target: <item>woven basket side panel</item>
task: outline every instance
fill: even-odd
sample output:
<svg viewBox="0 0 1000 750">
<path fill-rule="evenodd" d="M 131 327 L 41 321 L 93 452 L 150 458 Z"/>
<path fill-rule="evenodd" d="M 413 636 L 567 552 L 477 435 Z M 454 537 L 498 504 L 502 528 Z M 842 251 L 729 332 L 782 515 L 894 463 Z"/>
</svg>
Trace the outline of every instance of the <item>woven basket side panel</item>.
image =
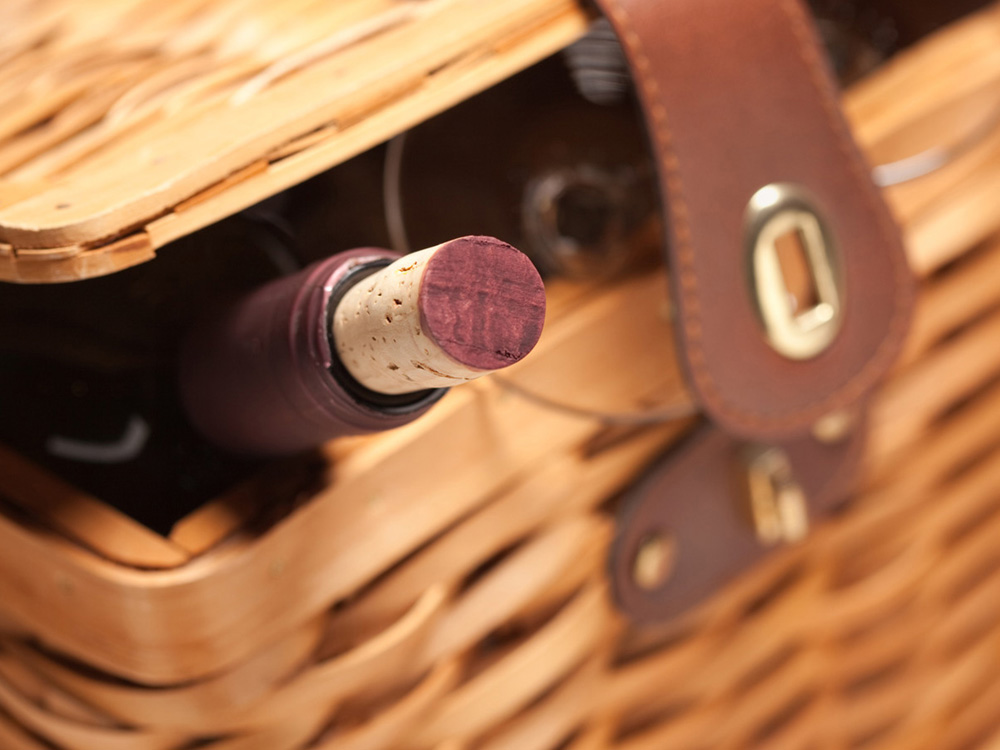
<svg viewBox="0 0 1000 750">
<path fill-rule="evenodd" d="M 1000 219 L 994 205 L 1000 173 L 1000 136 L 982 141 L 941 172 L 887 193 L 906 235 L 912 265 L 921 279 L 921 303 L 906 355 L 874 403 L 864 485 L 842 513 L 815 528 L 805 544 L 781 549 L 681 620 L 658 629 L 631 629 L 610 604 L 606 568 L 616 494 L 684 430 L 685 424 L 615 430 L 595 424 L 549 438 L 550 452 L 531 462 L 547 437 L 531 433 L 532 446 L 509 446 L 518 467 L 460 513 L 441 516 L 431 533 L 370 574 L 367 567 L 387 545 L 358 520 L 336 531 L 356 551 L 338 574 L 361 581 L 324 604 L 323 614 L 296 621 L 249 656 L 211 675 L 173 685 L 143 687 L 47 648 L 0 602 L 0 746 L 17 750 L 175 750 L 193 745 L 216 750 L 391 748 L 395 750 L 548 750 L 856 747 L 956 750 L 999 742 L 1000 587 L 1000 376 Z M 932 116 L 939 130 L 962 125 L 944 115 L 958 103 L 1000 90 L 1000 58 L 975 53 L 1000 32 L 994 10 L 921 47 L 853 92 L 846 103 L 860 138 L 873 155 L 903 147 Z M 614 288 L 566 293 L 552 329 L 571 339 L 579 315 L 624 309 L 636 289 L 663 283 L 652 276 Z M 257 595 L 277 598 L 300 585 L 275 565 Z M 230 538 L 195 562 L 209 567 L 239 552 L 248 541 Z M 926 90 L 927 70 L 946 70 L 952 85 Z M 162 9 L 164 28 L 196 7 L 182 4 Z M 451 408 L 482 415 L 479 392 Z M 403 438 L 388 437 L 373 441 L 387 456 Z M 367 510 L 377 517 L 380 499 L 366 494 Z M 590 313 L 577 304 L 583 293 L 595 298 Z M 626 346 L 609 326 L 606 346 Z M 373 518 L 344 511 L 343 519 Z"/>
</svg>

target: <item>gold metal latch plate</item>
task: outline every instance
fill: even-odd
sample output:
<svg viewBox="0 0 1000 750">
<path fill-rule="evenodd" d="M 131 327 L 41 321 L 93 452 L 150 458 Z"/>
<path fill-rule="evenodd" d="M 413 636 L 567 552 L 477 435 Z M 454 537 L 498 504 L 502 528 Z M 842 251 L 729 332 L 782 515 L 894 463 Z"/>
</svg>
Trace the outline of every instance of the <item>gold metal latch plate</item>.
<svg viewBox="0 0 1000 750">
<path fill-rule="evenodd" d="M 833 236 L 811 199 L 800 187 L 786 183 L 777 183 L 763 187 L 755 193 L 748 204 L 746 224 L 750 289 L 768 341 L 777 352 L 790 359 L 801 360 L 815 357 L 829 347 L 841 327 L 844 294 L 838 251 Z"/>
</svg>

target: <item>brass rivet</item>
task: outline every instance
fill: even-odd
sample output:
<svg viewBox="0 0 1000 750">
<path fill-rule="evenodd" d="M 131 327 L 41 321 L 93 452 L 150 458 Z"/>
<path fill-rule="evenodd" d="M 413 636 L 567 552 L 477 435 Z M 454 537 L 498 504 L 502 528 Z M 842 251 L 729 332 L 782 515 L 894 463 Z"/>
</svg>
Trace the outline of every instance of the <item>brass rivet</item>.
<svg viewBox="0 0 1000 750">
<path fill-rule="evenodd" d="M 808 506 L 804 492 L 794 479 L 788 454 L 778 448 L 758 446 L 749 451 L 747 473 L 751 516 L 758 539 L 764 546 L 773 546 L 782 543 L 794 543 L 802 540 L 807 534 L 809 529 Z"/>
<path fill-rule="evenodd" d="M 830 413 L 820 418 L 812 427 L 812 434 L 818 441 L 828 444 L 833 444 L 841 442 L 847 438 L 853 430 L 856 421 L 855 414 L 847 409 L 841 409 Z"/>
<path fill-rule="evenodd" d="M 763 187 L 754 194 L 746 208 L 745 225 L 750 290 L 766 339 L 773 349 L 786 358 L 797 360 L 810 359 L 829 349 L 843 322 L 844 291 L 839 252 L 831 229 L 823 218 L 813 198 L 801 187 L 788 183 L 775 183 Z"/>
<path fill-rule="evenodd" d="M 650 535 L 643 540 L 636 553 L 633 564 L 632 577 L 636 585 L 645 590 L 652 590 L 660 587 L 665 583 L 673 569 L 676 551 L 674 541 L 666 535 L 658 533 Z"/>
</svg>

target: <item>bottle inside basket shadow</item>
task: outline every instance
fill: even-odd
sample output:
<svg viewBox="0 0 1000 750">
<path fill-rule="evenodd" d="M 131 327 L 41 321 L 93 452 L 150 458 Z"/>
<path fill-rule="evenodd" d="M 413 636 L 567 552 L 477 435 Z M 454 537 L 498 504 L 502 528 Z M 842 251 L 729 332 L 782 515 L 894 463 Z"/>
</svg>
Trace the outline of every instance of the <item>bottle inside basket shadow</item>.
<svg viewBox="0 0 1000 750">
<path fill-rule="evenodd" d="M 289 236 L 278 223 L 261 217 L 238 216 L 163 248 L 153 261 L 104 277 L 68 284 L 24 286 L 4 283 L 0 298 L 0 383 L 6 395 L 0 429 L 0 441 L 66 482 L 106 502 L 152 528 L 165 533 L 176 519 L 253 473 L 258 462 L 226 453 L 202 438 L 177 406 L 176 345 L 199 314 L 212 305 L 300 266 Z"/>
<path fill-rule="evenodd" d="M 394 246 L 419 247 L 438 236 L 453 236 L 479 231 L 504 238 L 528 254 L 545 275 L 604 281 L 650 268 L 658 262 L 661 232 L 652 167 L 633 96 L 616 41 L 600 37 L 601 27 L 563 56 L 553 57 L 422 124 L 390 143 L 387 151 L 386 188 L 387 220 Z"/>
<path fill-rule="evenodd" d="M 306 482 L 308 449 L 337 436 L 391 429 L 419 418 L 450 387 L 521 359 L 538 339 L 544 314 L 544 289 L 528 258 L 507 244 L 491 238 L 462 238 L 406 257 L 377 248 L 345 251 L 303 267 L 303 255 L 281 223 L 260 212 L 233 217 L 161 250 L 156 260 L 103 278 L 68 285 L 6 286 L 0 298 L 0 384 L 19 397 L 8 401 L 0 428 L 0 440 L 59 477 L 164 534 L 178 518 L 258 472 L 262 459 L 307 452 L 281 473 L 290 486 L 297 475 Z M 333 315 L 350 304 L 351 315 Z"/>
</svg>

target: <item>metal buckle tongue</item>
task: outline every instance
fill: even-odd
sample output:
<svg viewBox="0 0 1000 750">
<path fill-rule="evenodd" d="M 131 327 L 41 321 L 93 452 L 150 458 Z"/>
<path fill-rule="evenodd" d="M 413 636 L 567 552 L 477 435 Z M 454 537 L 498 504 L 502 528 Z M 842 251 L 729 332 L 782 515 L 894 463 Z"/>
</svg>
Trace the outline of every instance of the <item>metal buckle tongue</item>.
<svg viewBox="0 0 1000 750">
<path fill-rule="evenodd" d="M 802 188 L 788 183 L 769 184 L 757 191 L 748 204 L 745 223 L 751 293 L 768 341 L 777 352 L 790 359 L 800 360 L 815 357 L 829 347 L 842 325 L 844 294 L 839 252 L 832 232 L 816 208 L 813 201 Z"/>
</svg>

